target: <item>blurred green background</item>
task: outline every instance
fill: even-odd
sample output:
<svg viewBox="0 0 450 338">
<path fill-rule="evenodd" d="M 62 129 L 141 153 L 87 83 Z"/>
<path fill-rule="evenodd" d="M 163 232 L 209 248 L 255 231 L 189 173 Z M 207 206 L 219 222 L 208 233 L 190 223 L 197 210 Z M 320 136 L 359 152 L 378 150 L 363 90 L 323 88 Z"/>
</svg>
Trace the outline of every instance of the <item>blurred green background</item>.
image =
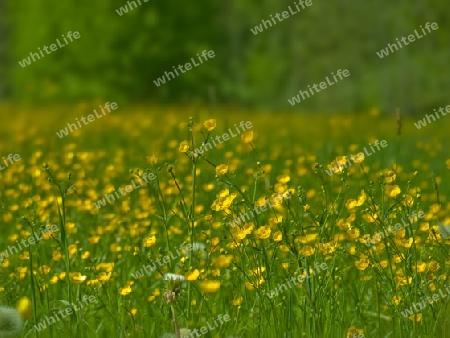
<svg viewBox="0 0 450 338">
<path fill-rule="evenodd" d="M 0 69 L 0 100 L 29 104 L 68 103 L 82 100 L 101 99 L 123 103 L 191 104 L 196 103 L 214 106 L 229 106 L 261 109 L 321 112 L 361 112 L 375 106 L 392 113 L 398 106 L 406 115 L 429 113 L 435 108 L 449 104 L 450 25 L 448 0 L 416 1 L 313 1 L 312 5 L 256 35 L 249 30 L 274 15 L 294 6 L 294 1 L 267 1 L 233 0 L 221 1 L 199 0 L 194 3 L 170 0 L 141 2 L 136 8 L 120 15 L 116 11 L 130 2 L 122 0 L 46 0 L 8 1 L 0 0 L 0 51 L 2 58 Z M 349 69 L 350 77 L 293 107 L 286 101 L 311 84 L 318 83 L 338 69 Z M 398 38 L 409 35 L 427 22 L 437 22 L 439 29 L 381 59 L 375 54 Z M 216 57 L 158 87 L 152 82 L 175 66 L 188 62 L 204 50 L 214 50 Z M 45 45 L 49 46 L 69 31 L 79 31 L 81 38 L 23 68 L 18 63 Z"/>
</svg>

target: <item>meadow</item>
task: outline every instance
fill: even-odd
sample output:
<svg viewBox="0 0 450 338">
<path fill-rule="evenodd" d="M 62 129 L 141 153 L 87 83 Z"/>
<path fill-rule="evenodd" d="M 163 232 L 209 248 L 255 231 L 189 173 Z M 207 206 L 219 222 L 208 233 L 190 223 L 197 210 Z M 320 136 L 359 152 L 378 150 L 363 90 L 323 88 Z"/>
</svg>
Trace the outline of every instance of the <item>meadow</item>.
<svg viewBox="0 0 450 338">
<path fill-rule="evenodd" d="M 0 334 L 6 335 L 20 325 L 19 337 L 263 337 L 352 337 L 444 337 L 450 332 L 448 287 L 450 243 L 446 228 L 438 227 L 439 222 L 450 225 L 450 155 L 446 117 L 417 130 L 412 119 L 374 109 L 355 115 L 298 114 L 240 111 L 221 109 L 140 106 L 119 108 L 60 139 L 56 133 L 76 119 L 91 113 L 101 102 L 62 106 L 25 108 L 8 105 L 0 107 L 1 131 L 0 157 L 17 154 L 21 156 L 1 171 L 0 305 L 19 309 L 24 325 L 10 318 L 6 310 L 0 310 Z M 230 130 L 235 134 L 207 151 L 193 151 Z M 237 135 L 235 128 L 243 121 L 253 125 Z M 115 196 L 100 206 L 97 202 L 107 194 Z M 375 148 L 383 139 L 388 146 Z"/>
</svg>

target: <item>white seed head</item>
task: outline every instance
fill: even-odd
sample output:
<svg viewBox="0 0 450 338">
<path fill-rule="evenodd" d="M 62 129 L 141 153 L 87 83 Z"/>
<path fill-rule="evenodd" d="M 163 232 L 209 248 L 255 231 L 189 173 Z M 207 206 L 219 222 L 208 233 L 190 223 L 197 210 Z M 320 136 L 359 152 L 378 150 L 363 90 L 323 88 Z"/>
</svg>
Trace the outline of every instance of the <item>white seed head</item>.
<svg viewBox="0 0 450 338">
<path fill-rule="evenodd" d="M 0 306 L 0 337 L 7 337 L 12 336 L 18 333 L 22 330 L 23 325 L 23 321 L 21 317 L 19 312 L 15 309 L 10 307 Z"/>
</svg>

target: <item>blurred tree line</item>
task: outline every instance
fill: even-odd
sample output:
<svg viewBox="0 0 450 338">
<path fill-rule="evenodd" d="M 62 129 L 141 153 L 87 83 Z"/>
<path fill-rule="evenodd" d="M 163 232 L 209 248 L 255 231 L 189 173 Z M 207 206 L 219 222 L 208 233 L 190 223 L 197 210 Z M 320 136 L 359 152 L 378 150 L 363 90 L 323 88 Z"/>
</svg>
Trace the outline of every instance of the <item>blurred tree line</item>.
<svg viewBox="0 0 450 338">
<path fill-rule="evenodd" d="M 448 75 L 450 50 L 448 46 L 450 27 L 448 3 L 444 0 L 412 1 L 313 1 L 313 5 L 256 35 L 249 30 L 275 14 L 295 7 L 293 0 L 268 1 L 233 0 L 221 1 L 198 0 L 194 3 L 170 0 L 141 2 L 136 8 L 121 16 L 115 11 L 129 3 L 124 0 L 57 0 L 37 1 L 0 0 L 0 52 L 3 56 L 0 68 L 0 97 L 27 103 L 46 102 L 68 102 L 81 99 L 101 99 L 133 103 L 139 101 L 177 104 L 197 102 L 209 104 L 221 104 L 268 109 L 312 111 L 361 111 L 376 106 L 390 112 L 399 107 L 408 114 L 421 113 L 449 104 L 450 81 Z M 349 69 L 351 76 L 293 107 L 286 101 L 309 85 L 320 82 L 338 69 Z M 438 22 L 439 29 L 381 59 L 375 54 L 397 39 L 410 34 L 427 22 Z M 152 82 L 175 66 L 188 62 L 204 50 L 214 50 L 216 57 L 158 87 Z M 79 31 L 81 38 L 22 69 L 18 62 L 45 45 L 49 46 L 69 31 Z"/>
</svg>

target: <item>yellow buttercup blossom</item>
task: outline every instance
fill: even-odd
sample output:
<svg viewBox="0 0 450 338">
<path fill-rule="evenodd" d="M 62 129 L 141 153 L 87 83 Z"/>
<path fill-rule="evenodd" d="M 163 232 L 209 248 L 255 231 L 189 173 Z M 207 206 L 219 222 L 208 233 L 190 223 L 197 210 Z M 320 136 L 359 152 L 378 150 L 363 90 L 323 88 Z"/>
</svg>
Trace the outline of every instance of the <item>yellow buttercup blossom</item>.
<svg viewBox="0 0 450 338">
<path fill-rule="evenodd" d="M 128 284 L 122 288 L 118 288 L 120 289 L 118 290 L 120 295 L 125 296 L 129 295 L 132 292 L 131 285 L 128 285 Z"/>
<path fill-rule="evenodd" d="M 228 267 L 231 262 L 233 256 L 221 255 L 214 261 L 214 265 L 219 268 L 224 268 Z"/>
<path fill-rule="evenodd" d="M 194 281 L 197 280 L 200 274 L 199 270 L 198 269 L 194 269 L 196 270 L 186 272 L 185 276 L 186 280 L 190 281 Z"/>
<path fill-rule="evenodd" d="M 318 247 L 319 253 L 320 251 L 323 255 L 327 255 L 332 253 L 335 251 L 336 245 L 334 242 L 329 242 L 327 243 L 319 243 Z"/>
<path fill-rule="evenodd" d="M 239 306 L 242 302 L 243 299 L 240 295 L 239 297 L 235 298 L 232 303 L 233 303 L 234 306 Z"/>
<path fill-rule="evenodd" d="M 417 266 L 413 266 L 413 270 L 414 270 L 419 273 L 424 272 L 426 270 L 427 266 L 428 265 L 424 262 L 419 262 L 415 265 Z"/>
<path fill-rule="evenodd" d="M 303 256 L 308 257 L 314 254 L 315 250 L 312 246 L 307 245 L 303 247 L 300 251 Z"/>
<path fill-rule="evenodd" d="M 270 227 L 267 225 L 261 227 L 255 231 L 255 236 L 260 239 L 266 239 L 270 237 L 271 231 Z"/>
<path fill-rule="evenodd" d="M 154 236 L 149 236 L 151 237 L 146 237 L 143 241 L 143 243 L 144 247 L 148 248 L 152 246 L 156 243 L 156 237 Z"/>
<path fill-rule="evenodd" d="M 179 152 L 185 153 L 186 152 L 189 150 L 189 144 L 187 140 L 185 140 L 181 142 L 179 146 Z"/>
<path fill-rule="evenodd" d="M 203 125 L 204 125 L 205 128 L 209 131 L 211 131 L 215 129 L 216 127 L 216 119 L 208 119 L 210 120 L 206 120 Z"/>
<path fill-rule="evenodd" d="M 365 157 L 364 153 L 362 152 L 356 154 L 351 156 L 352 161 L 357 164 L 362 163 L 364 161 Z"/>
<path fill-rule="evenodd" d="M 366 255 L 363 254 L 358 261 L 355 262 L 355 266 L 360 270 L 363 271 L 368 267 L 370 262 Z"/>
<path fill-rule="evenodd" d="M 263 197 L 259 198 L 259 199 L 255 201 L 255 206 L 260 207 L 266 204 L 267 202 L 265 197 Z"/>
<path fill-rule="evenodd" d="M 394 182 L 396 179 L 396 174 L 393 170 L 389 170 L 384 179 L 385 184 L 386 183 L 390 183 L 389 184 Z"/>
<path fill-rule="evenodd" d="M 225 175 L 228 171 L 228 166 L 224 164 L 221 164 L 217 166 L 215 172 L 216 170 L 216 175 L 220 176 Z"/>
<path fill-rule="evenodd" d="M 158 157 L 156 155 L 152 155 L 150 156 L 146 156 L 146 159 L 148 163 L 152 164 L 156 164 L 158 160 Z"/>
<path fill-rule="evenodd" d="M 418 314 L 414 314 L 408 317 L 409 319 L 409 320 L 417 322 L 421 321 L 422 317 L 422 313 L 416 313 Z"/>
<path fill-rule="evenodd" d="M 390 185 L 385 187 L 385 191 L 388 196 L 392 198 L 394 198 L 401 193 L 401 190 L 398 185 Z"/>
<path fill-rule="evenodd" d="M 394 296 L 392 299 L 393 304 L 398 305 L 400 304 L 401 298 L 400 296 Z"/>
<path fill-rule="evenodd" d="M 276 242 L 280 242 L 282 239 L 282 232 L 280 231 L 276 231 L 278 232 L 274 233 L 273 238 L 274 241 Z"/>
<path fill-rule="evenodd" d="M 88 286 L 93 287 L 97 287 L 97 288 L 102 286 L 102 283 L 97 279 L 92 279 L 94 280 L 89 280 L 87 283 Z"/>
<path fill-rule="evenodd" d="M 221 283 L 217 280 L 204 280 L 199 283 L 199 286 L 202 291 L 206 293 L 212 293 L 217 292 L 220 288 Z"/>
<path fill-rule="evenodd" d="M 31 319 L 32 315 L 32 303 L 30 299 L 28 297 L 24 296 L 25 297 L 21 297 L 17 302 L 16 308 L 17 310 L 23 318 L 30 319 Z"/>
<path fill-rule="evenodd" d="M 345 156 L 339 156 L 335 158 L 336 163 L 340 166 L 345 166 L 347 164 L 348 158 Z"/>
<path fill-rule="evenodd" d="M 348 201 L 347 199 L 346 206 L 347 210 L 349 210 L 349 211 L 353 209 L 357 206 L 357 201 L 353 199 L 349 199 Z"/>
<path fill-rule="evenodd" d="M 378 215 L 376 214 L 363 214 L 362 216 L 366 222 L 370 223 L 374 223 L 378 217 Z"/>
<path fill-rule="evenodd" d="M 361 192 L 357 200 L 357 206 L 361 206 L 365 202 L 366 198 L 366 194 L 364 190 L 361 190 Z M 354 215 L 353 215 L 354 217 L 356 216 Z"/>
<path fill-rule="evenodd" d="M 70 280 L 71 282 L 75 284 L 79 284 L 83 283 L 86 279 L 86 276 L 83 275 L 79 272 L 73 272 L 69 274 Z"/>
<path fill-rule="evenodd" d="M 245 132 L 241 135 L 241 139 L 244 143 L 248 143 L 247 144 L 252 142 L 253 140 L 253 131 L 251 130 L 249 130 Z"/>
</svg>

